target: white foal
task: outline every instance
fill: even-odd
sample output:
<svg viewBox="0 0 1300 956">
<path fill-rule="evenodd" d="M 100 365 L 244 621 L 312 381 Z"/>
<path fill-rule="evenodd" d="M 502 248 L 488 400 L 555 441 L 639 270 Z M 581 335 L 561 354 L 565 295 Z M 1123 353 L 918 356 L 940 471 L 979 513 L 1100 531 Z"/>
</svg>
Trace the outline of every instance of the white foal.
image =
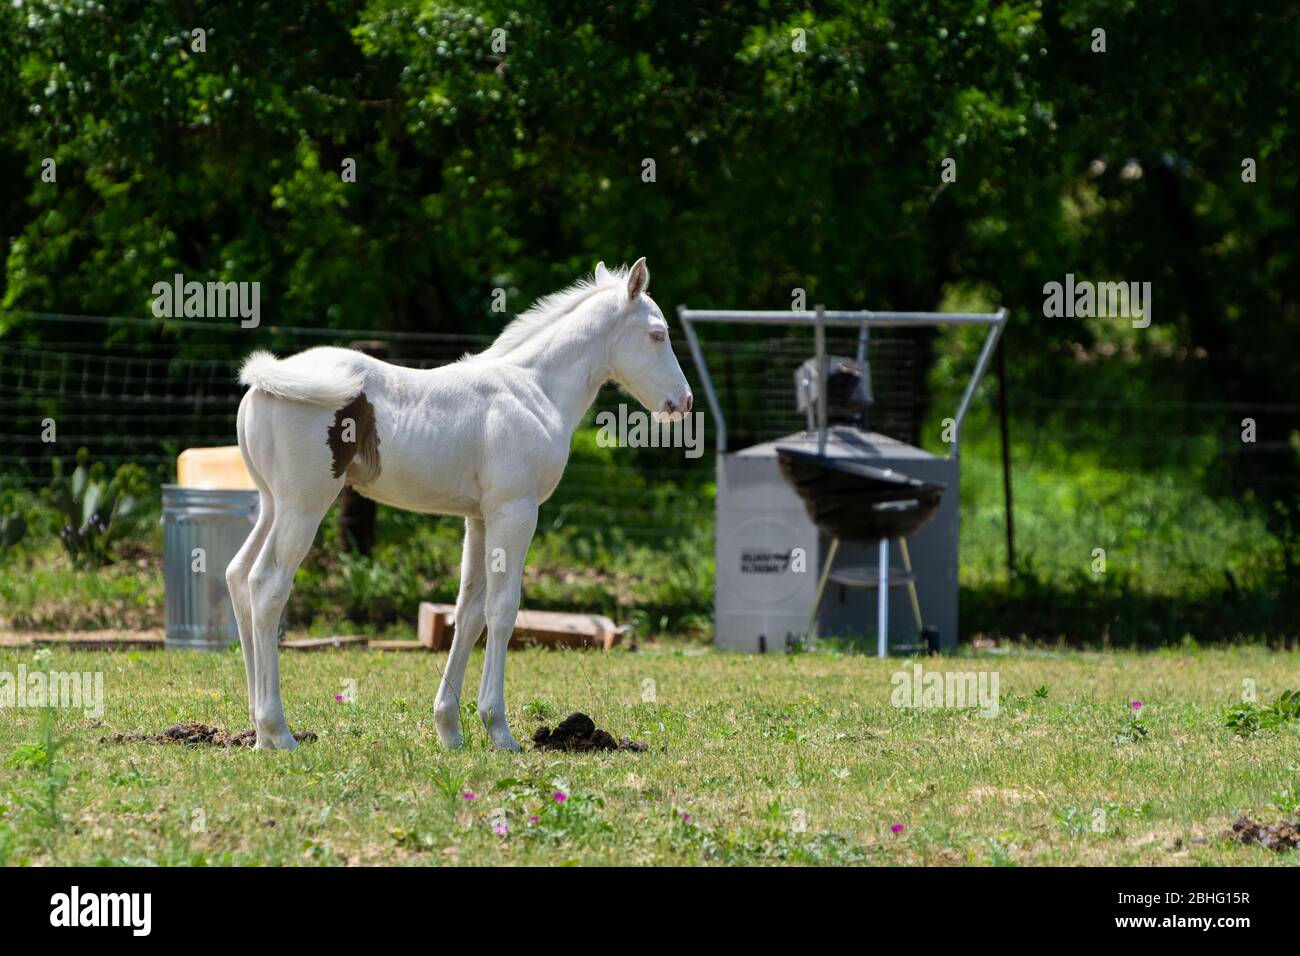
<svg viewBox="0 0 1300 956">
<path fill-rule="evenodd" d="M 488 642 L 477 710 L 496 749 L 519 750 L 507 725 L 504 701 L 504 661 L 519 603 L 521 578 L 540 503 L 551 495 L 564 473 L 573 434 L 604 382 L 613 379 L 660 416 L 679 417 L 691 411 L 693 395 L 669 344 L 665 317 L 646 292 L 650 277 L 643 258 L 629 270 L 609 271 L 600 263 L 593 277 L 543 299 L 509 325 L 486 351 L 432 371 L 401 368 L 351 350 L 318 347 L 282 360 L 260 351 L 245 361 L 239 380 L 249 386 L 237 416 L 239 446 L 262 500 L 258 522 L 225 573 L 237 616 L 258 748 L 293 749 L 297 746 L 284 717 L 279 681 L 277 630 L 298 567 L 309 549 L 321 519 L 346 483 L 378 502 L 415 511 L 463 516 L 466 524 L 454 640 L 434 705 L 437 733 L 446 746 L 460 745 L 459 704 L 468 654 L 486 627 Z"/>
</svg>

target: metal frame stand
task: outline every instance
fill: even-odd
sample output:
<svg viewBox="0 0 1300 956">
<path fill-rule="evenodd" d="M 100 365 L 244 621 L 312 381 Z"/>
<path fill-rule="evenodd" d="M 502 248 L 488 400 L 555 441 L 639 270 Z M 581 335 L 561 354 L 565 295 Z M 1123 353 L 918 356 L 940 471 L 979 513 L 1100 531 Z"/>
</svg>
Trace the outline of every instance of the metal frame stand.
<svg viewBox="0 0 1300 956">
<path fill-rule="evenodd" d="M 1007 309 L 991 313 L 878 312 L 864 310 L 848 311 L 829 311 L 819 304 L 811 311 L 696 310 L 679 304 L 678 312 L 712 417 L 719 458 L 728 450 L 726 421 L 693 322 L 812 327 L 814 339 L 819 383 L 817 409 L 818 453 L 825 456 L 828 429 L 825 378 L 826 328 L 833 327 L 859 329 L 858 358 L 865 354 L 868 330 L 871 326 L 900 328 L 954 325 L 986 326 L 987 332 L 974 369 L 953 416 L 953 434 L 949 459 L 960 457 L 961 428 L 975 393 L 988 367 L 1007 320 Z M 891 585 L 888 563 L 889 539 L 879 540 L 880 563 L 875 585 L 879 590 L 877 616 L 877 656 L 888 656 L 888 590 Z M 807 631 L 810 642 L 814 638 L 816 621 L 840 541 L 834 538 L 819 580 L 813 611 Z M 914 576 L 905 539 L 897 539 L 906 571 L 891 583 L 907 583 L 918 630 L 923 629 Z M 872 587 L 861 582 L 845 586 Z"/>
</svg>

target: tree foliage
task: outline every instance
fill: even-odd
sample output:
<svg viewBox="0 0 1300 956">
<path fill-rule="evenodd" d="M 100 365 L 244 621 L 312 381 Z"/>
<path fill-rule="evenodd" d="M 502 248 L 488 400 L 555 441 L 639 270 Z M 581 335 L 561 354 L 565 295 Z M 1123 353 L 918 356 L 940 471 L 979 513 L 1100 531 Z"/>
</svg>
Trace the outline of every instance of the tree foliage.
<svg viewBox="0 0 1300 956">
<path fill-rule="evenodd" d="M 301 3 L 15 0 L 0 7 L 0 235 L 5 247 L 0 326 L 39 338 L 20 311 L 146 315 L 154 283 L 182 271 L 188 279 L 261 281 L 265 311 L 277 324 L 427 331 L 492 331 L 502 320 L 488 309 L 493 288 L 506 289 L 513 310 L 604 261 L 650 257 L 660 302 L 782 308 L 801 287 L 812 301 L 848 306 L 934 308 L 959 289 L 1013 310 L 1014 378 L 1051 377 L 1065 337 L 1087 348 L 1111 331 L 1054 325 L 1042 316 L 1043 285 L 1066 274 L 1154 283 L 1156 332 L 1117 340 L 1138 352 L 1205 349 L 1188 395 L 1230 401 L 1246 382 L 1254 399 L 1286 395 L 1295 376 L 1300 294 L 1297 107 L 1300 13 L 1291 1 L 1236 5 L 1207 0 L 844 0 L 583 4 L 562 0 L 315 0 Z M 356 160 L 356 183 L 340 177 L 344 159 Z M 44 160 L 56 161 L 57 182 L 42 182 Z M 940 178 L 945 160 L 955 161 L 955 183 Z M 1245 159 L 1256 164 L 1255 182 L 1242 181 Z"/>
</svg>

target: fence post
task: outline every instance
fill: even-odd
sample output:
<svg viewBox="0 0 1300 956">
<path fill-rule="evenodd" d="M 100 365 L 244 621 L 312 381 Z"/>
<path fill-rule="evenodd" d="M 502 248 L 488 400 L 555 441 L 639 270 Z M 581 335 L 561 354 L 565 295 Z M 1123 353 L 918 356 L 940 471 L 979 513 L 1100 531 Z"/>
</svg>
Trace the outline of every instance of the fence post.
<svg viewBox="0 0 1300 956">
<path fill-rule="evenodd" d="M 1000 338 L 997 349 L 998 409 L 999 416 L 1006 528 L 1008 583 L 1014 582 L 1015 574 L 1014 528 L 1012 486 L 1009 437 L 1005 352 L 1007 338 L 1005 334 Z"/>
</svg>

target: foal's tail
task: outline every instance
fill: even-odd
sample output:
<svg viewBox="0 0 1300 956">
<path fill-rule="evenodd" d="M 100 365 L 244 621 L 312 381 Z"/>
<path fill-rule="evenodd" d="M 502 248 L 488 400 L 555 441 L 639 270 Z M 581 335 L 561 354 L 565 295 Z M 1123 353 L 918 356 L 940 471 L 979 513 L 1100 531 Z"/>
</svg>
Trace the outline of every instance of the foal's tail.
<svg viewBox="0 0 1300 956">
<path fill-rule="evenodd" d="M 330 407 L 340 406 L 356 396 L 364 386 L 364 376 L 359 370 L 338 364 L 326 365 L 289 360 L 280 360 L 267 351 L 257 351 L 248 356 L 242 366 L 239 379 L 242 384 L 280 398 L 300 403 Z"/>
</svg>

